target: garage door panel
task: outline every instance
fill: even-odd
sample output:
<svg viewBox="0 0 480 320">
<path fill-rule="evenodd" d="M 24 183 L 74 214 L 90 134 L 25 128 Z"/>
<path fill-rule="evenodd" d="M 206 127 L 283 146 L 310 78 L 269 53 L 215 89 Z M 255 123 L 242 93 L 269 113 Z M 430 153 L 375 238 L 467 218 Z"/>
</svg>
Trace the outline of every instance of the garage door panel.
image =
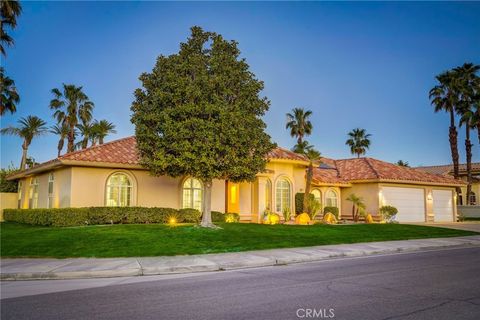
<svg viewBox="0 0 480 320">
<path fill-rule="evenodd" d="M 454 221 L 453 210 L 453 192 L 450 190 L 433 190 L 432 194 L 433 198 L 433 204 L 434 222 L 450 222 Z"/>
<path fill-rule="evenodd" d="M 386 187 L 382 188 L 383 205 L 390 205 L 396 207 L 398 211 L 396 219 L 400 222 L 421 222 L 425 221 L 425 196 L 424 189 L 416 188 L 387 187 Z"/>
</svg>

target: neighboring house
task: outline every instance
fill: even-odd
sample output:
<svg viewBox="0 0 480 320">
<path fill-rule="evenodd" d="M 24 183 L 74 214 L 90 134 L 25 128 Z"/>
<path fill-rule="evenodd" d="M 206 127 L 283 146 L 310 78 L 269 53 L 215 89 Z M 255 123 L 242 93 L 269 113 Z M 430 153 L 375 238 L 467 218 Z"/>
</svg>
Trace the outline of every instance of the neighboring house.
<svg viewBox="0 0 480 320">
<path fill-rule="evenodd" d="M 480 162 L 475 162 L 477 163 L 472 163 L 472 188 L 470 196 L 466 197 L 467 188 L 466 185 L 461 187 L 461 194 L 459 194 L 458 203 L 460 205 L 479 205 L 480 187 Z M 451 165 L 425 166 L 414 168 L 420 170 L 425 172 L 447 176 L 453 176 L 453 164 Z M 459 164 L 459 178 L 466 182 L 467 180 L 467 173 L 466 164 Z"/>
<path fill-rule="evenodd" d="M 184 208 L 202 208 L 203 188 L 200 181 L 191 177 L 173 178 L 165 176 L 153 177 L 139 163 L 135 137 L 129 137 L 70 153 L 13 175 L 9 179 L 19 181 L 18 208 L 44 208 L 106 206 L 134 206 Z M 398 220 L 402 222 L 443 221 L 452 221 L 456 220 L 455 187 L 464 183 L 450 177 L 426 173 L 370 158 L 338 160 L 323 158 L 322 164 L 315 168 L 312 193 L 324 206 L 337 206 L 341 215 L 349 216 L 353 205 L 345 199 L 353 192 L 363 198 L 369 213 L 376 216 L 381 205 L 392 205 L 398 208 Z M 294 212 L 294 194 L 305 191 L 305 173 L 309 163 L 304 156 L 282 148 L 276 148 L 269 153 L 266 170 L 258 174 L 254 182 L 233 183 L 221 180 L 214 180 L 212 191 L 212 210 L 239 213 L 243 221 L 260 222 L 266 209 L 280 213 L 287 208 Z"/>
</svg>

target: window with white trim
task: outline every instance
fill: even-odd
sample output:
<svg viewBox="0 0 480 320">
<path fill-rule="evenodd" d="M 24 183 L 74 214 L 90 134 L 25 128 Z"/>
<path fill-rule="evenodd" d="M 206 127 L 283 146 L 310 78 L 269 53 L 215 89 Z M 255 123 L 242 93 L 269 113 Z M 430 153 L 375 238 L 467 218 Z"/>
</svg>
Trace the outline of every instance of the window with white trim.
<svg viewBox="0 0 480 320">
<path fill-rule="evenodd" d="M 192 208 L 198 210 L 202 213 L 203 199 L 203 190 L 202 183 L 198 179 L 192 178 L 187 178 L 184 182 L 182 188 L 182 208 Z"/>
<path fill-rule="evenodd" d="M 49 175 L 48 180 L 48 200 L 47 198 L 48 204 L 47 202 L 48 208 L 54 208 L 54 174 L 52 171 Z"/>
<path fill-rule="evenodd" d="M 338 198 L 337 193 L 333 190 L 328 190 L 325 197 L 326 197 L 325 201 L 326 203 L 324 204 L 328 207 L 337 207 L 338 209 Z"/>
<path fill-rule="evenodd" d="M 106 206 L 121 207 L 127 207 L 131 205 L 132 189 L 132 183 L 127 175 L 123 173 L 118 172 L 113 174 L 108 178 L 106 186 Z"/>
<path fill-rule="evenodd" d="M 29 195 L 29 207 L 30 209 L 34 209 L 38 207 L 38 195 L 39 183 L 38 178 L 34 177 L 36 178 L 31 178 L 30 182 Z"/>
<path fill-rule="evenodd" d="M 475 192 L 471 191 L 470 193 L 469 202 L 470 205 L 476 205 L 477 201 Z"/>
<path fill-rule="evenodd" d="M 322 203 L 321 192 L 321 191 L 317 189 L 313 189 L 315 190 L 312 190 L 311 194 L 313 195 L 315 200 L 319 202 L 320 204 Z"/>
<path fill-rule="evenodd" d="M 289 181 L 285 178 L 280 178 L 276 183 L 276 211 L 280 213 L 282 213 L 287 209 L 291 210 L 291 185 Z"/>
</svg>

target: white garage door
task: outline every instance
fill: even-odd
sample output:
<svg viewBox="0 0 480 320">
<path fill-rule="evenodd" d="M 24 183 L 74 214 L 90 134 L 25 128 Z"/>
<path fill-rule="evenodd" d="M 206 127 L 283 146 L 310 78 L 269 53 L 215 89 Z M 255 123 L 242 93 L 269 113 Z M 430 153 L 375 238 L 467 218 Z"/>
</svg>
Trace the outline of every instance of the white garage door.
<svg viewBox="0 0 480 320">
<path fill-rule="evenodd" d="M 449 190 L 433 190 L 432 197 L 433 195 L 433 205 L 434 221 L 437 222 L 446 222 L 446 221 L 450 222 L 454 221 L 453 212 L 453 192 Z"/>
<path fill-rule="evenodd" d="M 412 188 L 388 187 L 383 187 L 382 190 L 383 205 L 390 205 L 395 207 L 399 210 L 395 219 L 400 222 L 425 222 L 425 198 L 424 189 Z"/>
</svg>

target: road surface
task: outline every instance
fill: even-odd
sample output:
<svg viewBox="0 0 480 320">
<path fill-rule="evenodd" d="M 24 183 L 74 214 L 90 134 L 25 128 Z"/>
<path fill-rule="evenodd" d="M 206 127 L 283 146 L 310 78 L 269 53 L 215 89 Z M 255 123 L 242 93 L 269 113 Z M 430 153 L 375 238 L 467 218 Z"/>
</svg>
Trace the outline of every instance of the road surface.
<svg viewBox="0 0 480 320">
<path fill-rule="evenodd" d="M 189 275 L 142 277 L 121 280 L 117 279 L 11 282 L 2 284 L 1 319 L 116 319 L 226 319 L 444 319 L 480 319 L 480 248 L 455 249 L 332 260 L 313 263 Z"/>
</svg>

